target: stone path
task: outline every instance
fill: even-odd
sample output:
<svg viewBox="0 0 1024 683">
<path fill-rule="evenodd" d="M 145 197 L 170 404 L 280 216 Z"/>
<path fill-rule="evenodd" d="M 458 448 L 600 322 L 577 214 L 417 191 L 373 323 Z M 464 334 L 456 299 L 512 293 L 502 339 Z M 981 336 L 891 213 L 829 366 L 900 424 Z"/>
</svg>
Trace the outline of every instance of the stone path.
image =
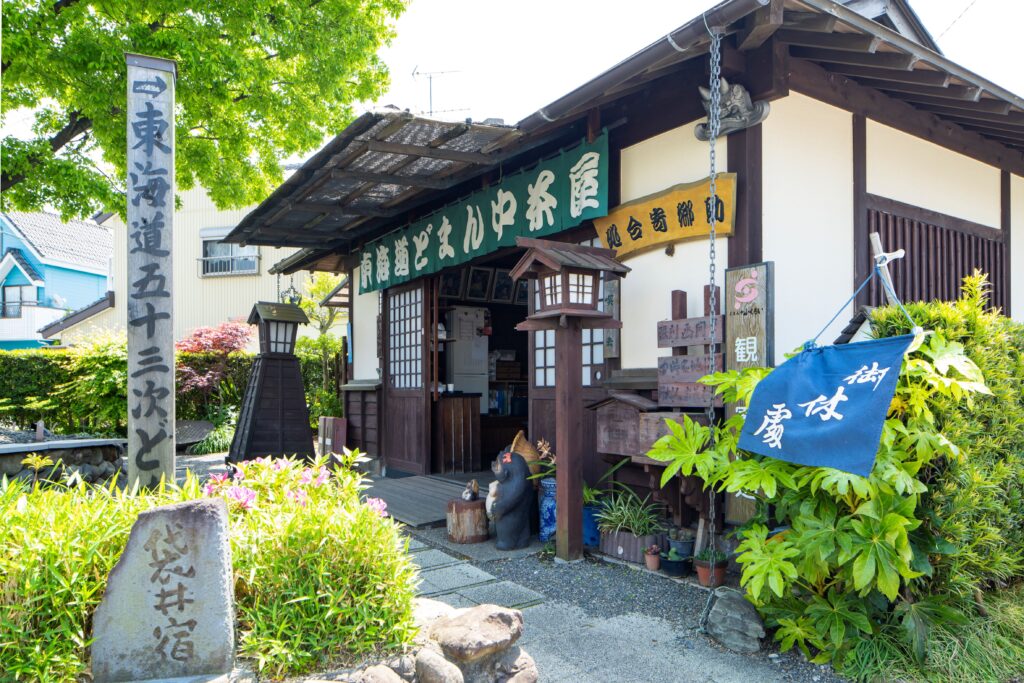
<svg viewBox="0 0 1024 683">
<path fill-rule="evenodd" d="M 470 562 L 438 549 L 432 548 L 414 537 L 410 542 L 410 551 L 413 561 L 420 569 L 421 582 L 418 589 L 418 595 L 438 600 L 458 608 L 469 607 L 480 604 L 493 604 L 520 609 L 538 604 L 545 598 L 542 594 L 512 582 L 499 580 L 493 575 L 474 566 Z"/>
</svg>

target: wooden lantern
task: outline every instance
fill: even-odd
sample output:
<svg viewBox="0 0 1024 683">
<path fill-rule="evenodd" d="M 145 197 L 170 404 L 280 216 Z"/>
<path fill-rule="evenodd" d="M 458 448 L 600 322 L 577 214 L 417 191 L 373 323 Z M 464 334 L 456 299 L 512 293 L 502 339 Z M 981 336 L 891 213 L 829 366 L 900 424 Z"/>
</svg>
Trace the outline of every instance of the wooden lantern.
<svg viewBox="0 0 1024 683">
<path fill-rule="evenodd" d="M 557 524 L 556 539 L 556 555 L 560 560 L 573 561 L 582 558 L 582 442 L 583 407 L 582 402 L 582 329 L 621 328 L 621 323 L 599 308 L 600 279 L 605 274 L 623 276 L 631 270 L 617 261 L 613 250 L 526 238 L 517 238 L 517 245 L 528 250 L 510 273 L 513 278 L 536 278 L 539 295 L 538 309 L 516 327 L 520 331 L 555 330 L 556 453 L 558 457 L 556 493 Z"/>
<path fill-rule="evenodd" d="M 313 438 L 299 360 L 294 354 L 298 324 L 309 323 L 305 313 L 295 304 L 260 302 L 255 305 L 248 319 L 249 324 L 258 324 L 260 352 L 256 357 L 242 404 L 241 412 L 227 459 L 229 463 L 264 456 L 296 456 L 310 458 L 314 455 Z"/>
</svg>

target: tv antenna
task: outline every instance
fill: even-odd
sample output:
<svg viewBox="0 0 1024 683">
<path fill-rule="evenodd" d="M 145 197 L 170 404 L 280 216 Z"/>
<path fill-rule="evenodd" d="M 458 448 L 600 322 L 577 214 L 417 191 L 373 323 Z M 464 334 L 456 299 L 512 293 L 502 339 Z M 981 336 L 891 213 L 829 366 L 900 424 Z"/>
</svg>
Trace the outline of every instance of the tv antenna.
<svg viewBox="0 0 1024 683">
<path fill-rule="evenodd" d="M 432 85 L 434 77 L 453 73 L 458 73 L 460 72 L 457 70 L 423 72 L 419 71 L 417 66 L 413 69 L 412 76 L 415 81 L 419 75 L 427 78 L 428 82 L 429 99 L 428 114 L 430 116 L 434 115 L 432 90 Z"/>
</svg>

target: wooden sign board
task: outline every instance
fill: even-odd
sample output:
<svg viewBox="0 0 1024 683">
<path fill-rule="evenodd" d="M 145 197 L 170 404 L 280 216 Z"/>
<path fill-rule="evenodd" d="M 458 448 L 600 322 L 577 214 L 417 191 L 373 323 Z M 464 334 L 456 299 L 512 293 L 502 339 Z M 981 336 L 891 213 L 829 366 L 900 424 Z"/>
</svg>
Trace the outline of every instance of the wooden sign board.
<svg viewBox="0 0 1024 683">
<path fill-rule="evenodd" d="M 654 248 L 688 239 L 709 236 L 712 213 L 709 177 L 697 182 L 676 185 L 659 192 L 618 206 L 605 216 L 593 219 L 595 227 L 603 247 L 615 249 L 619 260 Z M 719 173 L 716 179 L 716 199 L 714 213 L 717 236 L 727 236 L 733 234 L 735 213 L 737 177 L 735 173 Z"/>
<path fill-rule="evenodd" d="M 621 320 L 620 307 L 620 294 L 621 290 L 619 278 L 611 277 L 604 282 L 605 311 L 611 314 L 612 318 L 616 320 Z M 620 357 L 621 337 L 619 329 L 605 329 L 604 334 L 604 355 L 605 359 Z"/>
<path fill-rule="evenodd" d="M 663 383 L 674 383 L 695 382 L 709 373 L 708 360 L 707 355 L 700 354 L 681 356 L 666 356 L 658 358 L 658 379 L 659 385 Z M 722 371 L 722 354 L 715 354 L 714 365 L 715 371 Z"/>
<path fill-rule="evenodd" d="M 630 456 L 643 451 L 638 437 L 639 427 L 639 412 L 635 407 L 622 403 L 615 402 L 600 406 L 597 411 L 596 430 L 596 452 L 619 455 Z"/>
<path fill-rule="evenodd" d="M 752 367 L 773 366 L 774 359 L 774 262 L 763 262 L 757 264 L 727 269 L 725 275 L 725 343 L 726 367 L 731 370 Z"/>
<path fill-rule="evenodd" d="M 638 440 L 642 447 L 640 453 L 646 453 L 658 439 L 670 433 L 669 427 L 665 421 L 672 420 L 681 424 L 684 415 L 688 415 L 692 421 L 705 425 L 707 424 L 707 417 L 705 413 L 687 413 L 676 411 L 672 412 L 661 412 L 641 413 L 639 421 Z"/>
<path fill-rule="evenodd" d="M 658 389 L 658 402 L 660 406 L 675 407 L 700 408 L 707 406 L 709 399 L 714 393 L 714 388 L 691 382 L 659 382 Z M 715 407 L 722 407 L 722 400 L 717 396 L 714 403 Z"/>
<path fill-rule="evenodd" d="M 704 317 L 662 321 L 658 322 L 657 335 L 659 348 L 670 348 L 686 346 L 704 345 L 712 343 L 710 336 L 710 317 Z M 716 322 L 714 343 L 721 343 L 723 339 L 723 316 L 718 316 Z"/>
</svg>

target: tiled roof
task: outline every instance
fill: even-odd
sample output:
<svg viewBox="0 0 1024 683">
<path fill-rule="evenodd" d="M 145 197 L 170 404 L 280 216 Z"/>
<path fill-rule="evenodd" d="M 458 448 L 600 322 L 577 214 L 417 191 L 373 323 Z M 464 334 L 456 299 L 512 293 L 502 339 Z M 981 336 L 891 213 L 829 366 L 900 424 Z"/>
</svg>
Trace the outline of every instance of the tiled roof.
<svg viewBox="0 0 1024 683">
<path fill-rule="evenodd" d="M 39 282 L 43 280 L 42 276 L 38 272 L 25 257 L 21 250 L 13 247 L 7 249 L 4 256 L 9 254 L 22 270 L 29 279 L 34 282 Z"/>
<path fill-rule="evenodd" d="M 94 223 L 76 220 L 64 222 L 58 215 L 44 212 L 7 212 L 3 215 L 15 226 L 27 242 L 45 259 L 59 261 L 95 270 L 106 271 L 113 251 L 113 241 L 111 231 Z"/>
</svg>

